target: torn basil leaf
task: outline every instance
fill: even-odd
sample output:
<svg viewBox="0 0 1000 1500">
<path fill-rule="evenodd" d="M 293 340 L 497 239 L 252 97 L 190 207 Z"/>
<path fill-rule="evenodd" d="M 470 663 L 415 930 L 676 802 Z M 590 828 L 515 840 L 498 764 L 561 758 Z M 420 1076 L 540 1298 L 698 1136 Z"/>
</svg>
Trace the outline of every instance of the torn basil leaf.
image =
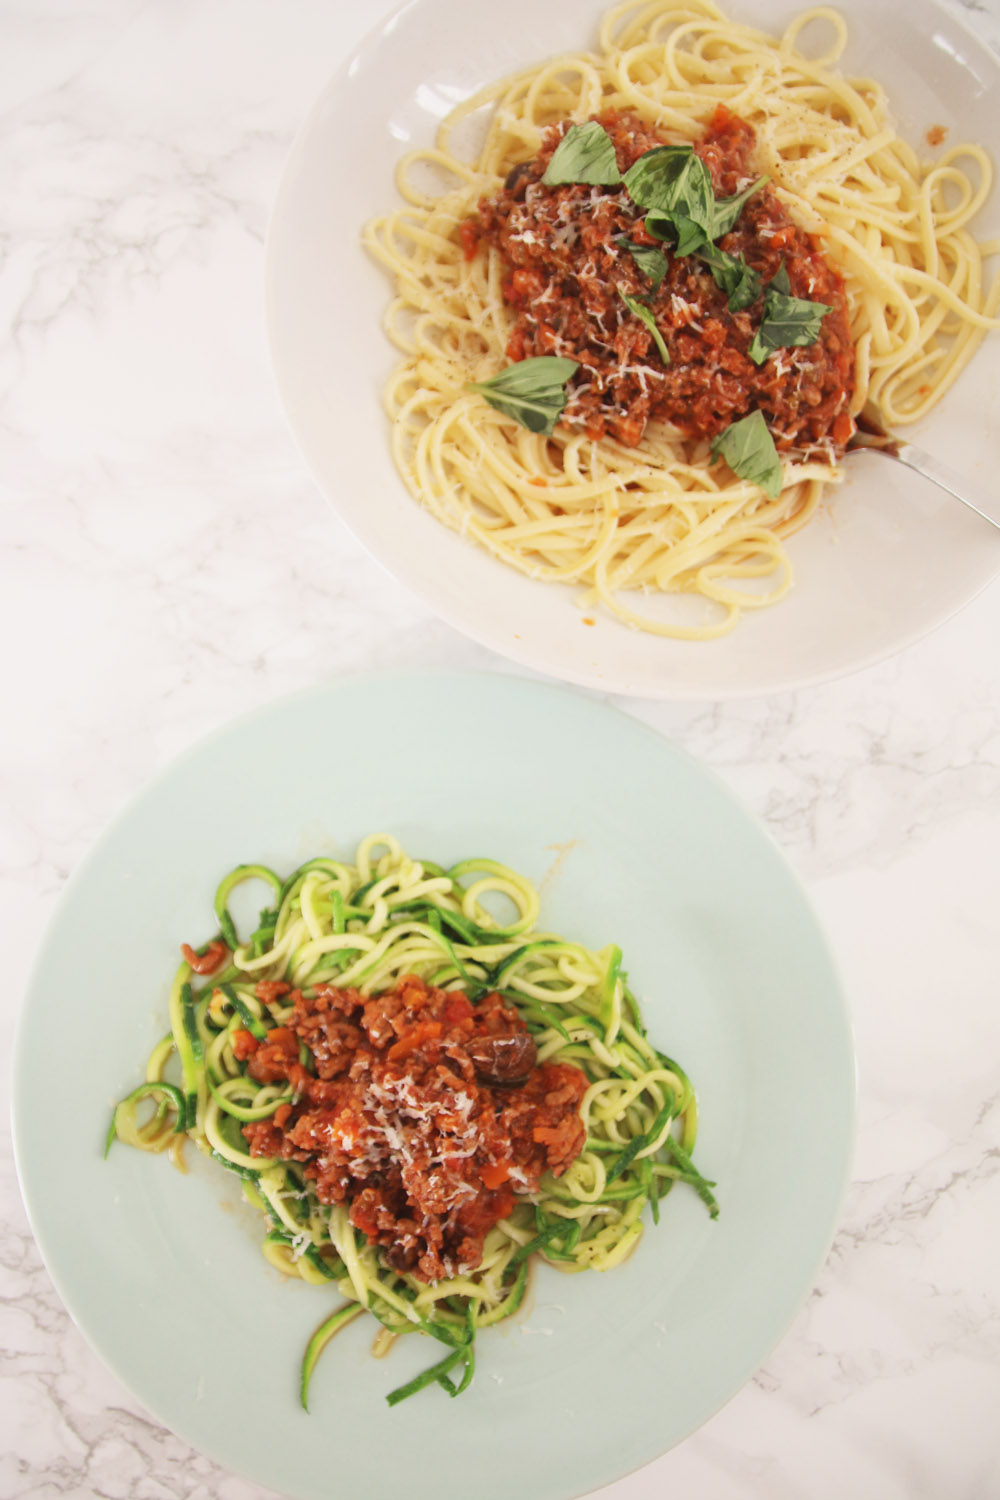
<svg viewBox="0 0 1000 1500">
<path fill-rule="evenodd" d="M 646 231 L 655 238 L 672 243 L 675 258 L 680 258 L 692 253 L 710 242 L 705 228 L 686 216 L 670 214 L 653 209 L 646 215 L 645 224 Z"/>
<path fill-rule="evenodd" d="M 668 259 L 664 252 L 657 247 L 638 245 L 626 239 L 622 242 L 632 256 L 642 274 L 648 278 L 651 283 L 651 289 L 654 293 L 659 287 L 669 267 Z"/>
<path fill-rule="evenodd" d="M 755 364 L 762 365 L 774 350 L 784 347 L 804 347 L 815 343 L 819 338 L 823 316 L 832 310 L 830 305 L 798 298 L 787 294 L 790 286 L 786 268 L 783 264 L 765 291 L 763 320 L 748 349 L 748 355 Z"/>
<path fill-rule="evenodd" d="M 465 388 L 480 393 L 492 407 L 533 432 L 551 435 L 567 401 L 567 383 L 580 367 L 576 361 L 553 356 L 539 356 L 512 363 L 484 382 L 467 383 Z"/>
<path fill-rule="evenodd" d="M 669 365 L 671 361 L 668 349 L 650 308 L 639 300 L 628 295 L 619 288 L 619 295 L 629 309 L 647 328 L 651 334 L 658 349 L 664 364 Z"/>
<path fill-rule="evenodd" d="M 584 124 L 570 126 L 553 154 L 541 179 L 542 185 L 585 184 L 607 186 L 616 186 L 622 181 L 613 144 L 605 129 L 597 121 L 589 121 Z"/>
<path fill-rule="evenodd" d="M 654 148 L 641 156 L 625 175 L 624 186 L 638 207 L 670 219 L 685 219 L 700 227 L 708 238 L 715 202 L 710 172 L 689 144 Z"/>
<path fill-rule="evenodd" d="M 625 175 L 624 185 L 637 206 L 647 210 L 646 229 L 655 238 L 673 241 L 678 258 L 690 254 L 720 238 L 734 226 L 746 201 L 763 186 L 768 178 L 762 176 L 740 193 L 726 199 L 716 199 L 709 170 L 690 144 L 654 148 L 641 156 Z"/>
<path fill-rule="evenodd" d="M 761 189 L 769 179 L 765 174 L 741 192 L 729 198 L 715 200 L 711 239 L 717 240 L 733 228 L 747 200 Z"/>
<path fill-rule="evenodd" d="M 743 255 L 735 256 L 722 250 L 717 245 L 711 244 L 700 248 L 697 253 L 709 269 L 717 286 L 727 294 L 729 310 L 733 312 L 743 310 L 753 304 L 761 294 L 762 282 L 758 273 L 747 264 Z"/>
<path fill-rule="evenodd" d="M 782 465 L 769 430 L 762 414 L 759 410 L 730 426 L 712 440 L 710 450 L 713 459 L 723 460 L 738 477 L 758 485 L 773 499 L 777 498 L 782 488 Z"/>
<path fill-rule="evenodd" d="M 703 225 L 685 216 L 677 216 L 675 220 L 676 234 L 675 254 L 678 258 L 691 254 L 705 244 L 710 243 L 710 238 L 708 232 Z"/>
</svg>

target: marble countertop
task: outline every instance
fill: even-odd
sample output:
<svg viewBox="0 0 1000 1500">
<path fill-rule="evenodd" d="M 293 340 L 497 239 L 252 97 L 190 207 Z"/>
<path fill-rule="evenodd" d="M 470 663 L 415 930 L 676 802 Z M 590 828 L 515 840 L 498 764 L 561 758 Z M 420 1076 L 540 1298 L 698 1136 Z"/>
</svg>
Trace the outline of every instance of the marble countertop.
<svg viewBox="0 0 1000 1500">
<path fill-rule="evenodd" d="M 0 1031 L 7 1054 L 29 961 L 68 874 L 128 796 L 185 747 L 238 712 L 341 671 L 412 663 L 507 669 L 429 615 L 363 555 L 315 490 L 285 428 L 269 372 L 262 312 L 262 258 L 268 207 L 301 113 L 345 52 L 388 5 L 306 0 L 8 0 L 0 16 L 0 317 L 8 331 L 0 348 L 0 616 L 5 640 L 0 913 L 8 976 L 0 1000 Z M 732 706 L 624 704 L 716 769 L 768 826 L 806 882 L 838 954 L 855 1020 L 861 1077 L 860 1133 L 854 1177 L 838 1236 L 812 1296 L 775 1352 L 746 1388 L 696 1435 L 652 1466 L 600 1493 L 609 1500 L 646 1500 L 672 1490 L 714 1500 L 986 1500 L 1000 1494 L 1000 1004 L 1000 866 L 1000 668 L 1000 585 L 995 584 L 951 622 L 892 661 L 830 686 Z M 122 1500 L 263 1500 L 268 1492 L 222 1471 L 160 1427 L 102 1365 L 70 1322 L 34 1247 L 15 1181 L 5 1106 L 0 1148 L 0 1499 L 102 1496 Z M 1000 49 L 1000 10 L 969 1 L 966 20 Z"/>
</svg>

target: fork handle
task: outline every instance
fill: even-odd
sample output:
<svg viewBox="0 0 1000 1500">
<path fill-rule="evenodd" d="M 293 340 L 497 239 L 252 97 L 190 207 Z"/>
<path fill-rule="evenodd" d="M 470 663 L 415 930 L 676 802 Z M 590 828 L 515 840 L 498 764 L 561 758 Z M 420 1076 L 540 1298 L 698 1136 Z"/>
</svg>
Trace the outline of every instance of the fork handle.
<svg viewBox="0 0 1000 1500">
<path fill-rule="evenodd" d="M 996 484 L 989 489 L 982 483 L 960 475 L 940 460 L 911 443 L 896 439 L 892 448 L 878 450 L 896 458 L 911 469 L 927 478 L 1000 529 L 1000 468 Z"/>
</svg>

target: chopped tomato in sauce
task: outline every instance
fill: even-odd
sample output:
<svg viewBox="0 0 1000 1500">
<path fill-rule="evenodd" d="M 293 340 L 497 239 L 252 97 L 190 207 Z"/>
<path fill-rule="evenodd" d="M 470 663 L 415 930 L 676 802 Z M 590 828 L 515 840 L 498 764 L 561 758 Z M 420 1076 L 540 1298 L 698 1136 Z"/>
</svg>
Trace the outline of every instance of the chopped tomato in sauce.
<svg viewBox="0 0 1000 1500">
<path fill-rule="evenodd" d="M 479 240 L 479 229 L 474 220 L 464 220 L 459 229 L 460 240 L 463 251 L 463 255 L 466 260 L 472 260 L 478 248 Z"/>
<path fill-rule="evenodd" d="M 554 125 L 547 132 L 537 158 L 513 168 L 498 196 L 480 200 L 478 220 L 468 221 L 485 243 L 498 247 L 504 261 L 503 297 L 518 314 L 505 352 L 511 361 L 542 355 L 569 357 L 582 366 L 570 383 L 561 425 L 598 440 L 607 434 L 628 446 L 638 445 L 649 422 L 667 422 L 687 438 L 710 438 L 755 409 L 764 413 L 778 449 L 835 459 L 855 429 L 848 407 L 853 388 L 854 359 L 843 279 L 824 259 L 819 241 L 792 222 L 769 185 L 750 196 L 732 230 L 716 242 L 727 254 L 742 255 L 766 285 L 784 264 L 793 296 L 829 305 L 818 340 L 810 346 L 778 349 L 758 367 L 747 352 L 763 316 L 763 296 L 745 310 L 733 312 L 706 265 L 695 253 L 680 258 L 645 229 L 644 214 L 623 188 L 579 185 L 544 186 L 540 179 L 566 128 Z M 709 170 L 717 197 L 730 197 L 755 181 L 753 127 L 720 105 L 694 148 Z M 596 117 L 610 136 L 623 175 L 645 151 L 670 143 L 629 112 L 609 112 Z M 665 251 L 669 268 L 656 291 L 628 249 L 629 242 Z M 648 304 L 671 357 L 665 365 L 647 326 L 627 308 L 621 292 Z M 459 232 L 466 251 L 473 240 L 464 223 Z"/>
<path fill-rule="evenodd" d="M 234 1055 L 239 1060 L 244 1060 L 252 1056 L 258 1049 L 260 1045 L 257 1037 L 247 1030 L 238 1028 L 231 1033 L 231 1043 Z"/>
<path fill-rule="evenodd" d="M 410 975 L 392 989 L 368 998 L 353 990 L 320 985 L 312 996 L 293 990 L 293 1012 L 286 1026 L 273 1028 L 250 1056 L 248 1073 L 262 1083 L 289 1081 L 297 1097 L 268 1119 L 242 1127 L 252 1155 L 298 1161 L 323 1204 L 348 1203 L 351 1222 L 384 1251 L 389 1264 L 429 1282 L 464 1272 L 481 1264 L 485 1235 L 514 1208 L 518 1192 L 534 1192 L 546 1170 L 560 1176 L 579 1154 L 586 1135 L 578 1108 L 589 1081 L 580 1068 L 560 1063 L 538 1064 L 535 1044 L 519 1014 L 494 993 L 473 1005 L 464 994 L 439 990 Z M 311 1050 L 316 1076 L 299 1063 L 299 1041 Z"/>
<path fill-rule="evenodd" d="M 220 941 L 214 941 L 208 945 L 204 953 L 200 955 L 187 943 L 181 945 L 182 956 L 192 970 L 201 975 L 213 974 L 228 957 L 229 951 L 225 944 Z"/>
<path fill-rule="evenodd" d="M 281 981 L 259 981 L 255 988 L 255 997 L 266 1005 L 272 1005 L 291 993 L 291 987 L 288 983 Z"/>
</svg>

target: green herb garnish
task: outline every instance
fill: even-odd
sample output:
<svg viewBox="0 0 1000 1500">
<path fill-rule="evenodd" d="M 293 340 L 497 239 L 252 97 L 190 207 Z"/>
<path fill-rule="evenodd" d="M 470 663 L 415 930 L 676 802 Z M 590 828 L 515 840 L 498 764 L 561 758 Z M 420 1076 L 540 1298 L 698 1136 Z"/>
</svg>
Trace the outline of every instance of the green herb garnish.
<svg viewBox="0 0 1000 1500">
<path fill-rule="evenodd" d="M 728 198 L 715 201 L 712 239 L 717 240 L 733 228 L 746 201 L 763 187 L 769 179 L 766 175 L 760 177 L 740 193 Z"/>
<path fill-rule="evenodd" d="M 717 286 L 727 294 L 729 310 L 735 312 L 749 307 L 760 295 L 763 286 L 759 274 L 747 264 L 743 255 L 735 256 L 722 250 L 717 245 L 711 244 L 700 248 L 697 253 L 709 269 Z"/>
<path fill-rule="evenodd" d="M 625 187 L 638 207 L 647 210 L 646 231 L 656 238 L 673 241 L 675 256 L 685 256 L 712 239 L 710 231 L 714 213 L 714 194 L 709 171 L 690 146 L 667 146 L 653 149 L 641 156 L 625 176 Z"/>
<path fill-rule="evenodd" d="M 630 296 L 618 288 L 619 294 L 629 310 L 644 324 L 651 334 L 657 346 L 664 364 L 670 364 L 670 355 L 660 330 L 651 309 L 645 304 L 637 299 Z"/>
<path fill-rule="evenodd" d="M 669 219 L 683 218 L 702 228 L 707 235 L 713 219 L 715 201 L 711 178 L 706 166 L 689 145 L 656 147 L 643 154 L 626 173 L 623 184 L 637 206 Z"/>
<path fill-rule="evenodd" d="M 533 432 L 551 435 L 567 401 L 567 383 L 580 367 L 576 361 L 552 356 L 539 356 L 511 364 L 484 382 L 467 383 L 466 389 L 479 392 L 492 407 Z"/>
<path fill-rule="evenodd" d="M 759 486 L 774 500 L 780 494 L 783 475 L 781 462 L 763 414 L 759 410 L 731 425 L 711 441 L 710 450 L 713 459 L 722 459 L 737 476 Z"/>
<path fill-rule="evenodd" d="M 654 148 L 639 158 L 624 178 L 625 186 L 636 205 L 647 210 L 646 229 L 655 238 L 675 241 L 675 256 L 682 257 L 716 241 L 733 227 L 747 199 L 763 186 L 767 178 L 761 177 L 742 192 L 727 199 L 716 199 L 709 170 L 690 144 Z"/>
<path fill-rule="evenodd" d="M 705 227 L 684 215 L 674 215 L 655 210 L 648 213 L 645 220 L 645 226 L 648 232 L 655 237 L 667 241 L 672 240 L 675 258 L 680 258 L 689 255 L 710 242 Z"/>
<path fill-rule="evenodd" d="M 570 125 L 552 156 L 541 181 L 546 187 L 567 184 L 586 184 L 616 187 L 622 181 L 612 141 L 602 126 L 594 120 L 583 124 Z"/>
<path fill-rule="evenodd" d="M 823 316 L 832 310 L 831 306 L 791 296 L 787 270 L 783 264 L 765 291 L 763 322 L 755 334 L 748 351 L 750 359 L 757 365 L 763 364 L 771 353 L 782 347 L 806 347 L 818 341 Z"/>
<path fill-rule="evenodd" d="M 642 274 L 651 281 L 651 290 L 655 293 L 666 274 L 669 264 L 666 254 L 657 247 L 638 245 L 625 238 L 620 241 L 632 256 Z"/>
</svg>

